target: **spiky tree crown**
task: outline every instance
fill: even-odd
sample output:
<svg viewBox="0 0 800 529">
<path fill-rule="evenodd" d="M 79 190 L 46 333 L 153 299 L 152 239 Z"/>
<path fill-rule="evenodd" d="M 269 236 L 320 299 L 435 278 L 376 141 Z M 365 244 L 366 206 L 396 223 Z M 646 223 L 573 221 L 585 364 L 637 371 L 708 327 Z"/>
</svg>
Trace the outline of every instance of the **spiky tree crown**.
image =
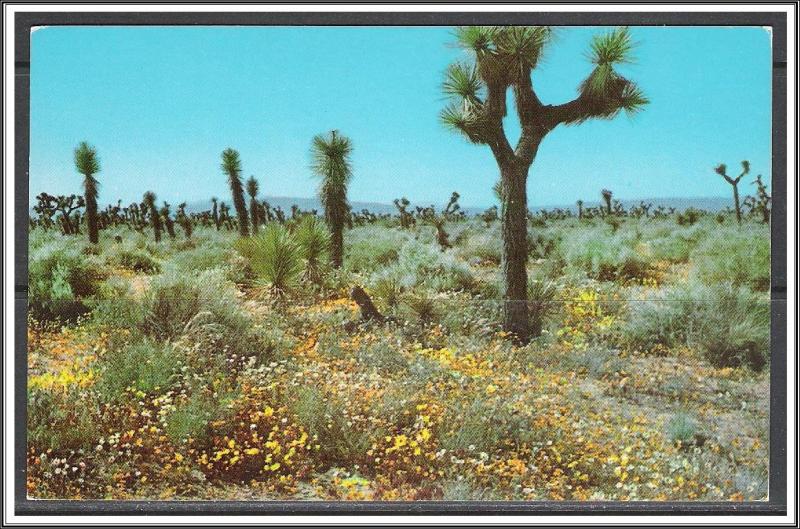
<svg viewBox="0 0 800 529">
<path fill-rule="evenodd" d="M 156 197 L 155 193 L 151 191 L 148 191 L 144 193 L 143 197 L 143 201 L 147 207 L 151 208 L 155 207 L 155 203 Z"/>
<path fill-rule="evenodd" d="M 239 178 L 241 171 L 241 163 L 239 153 L 235 150 L 231 148 L 227 148 L 222 153 L 222 160 L 221 167 L 225 174 L 232 178 Z"/>
<path fill-rule="evenodd" d="M 246 190 L 248 194 L 251 198 L 255 199 L 258 193 L 259 187 L 258 183 L 254 176 L 251 176 L 246 183 Z"/>
<path fill-rule="evenodd" d="M 595 37 L 591 43 L 588 58 L 594 65 L 594 69 L 578 88 L 578 97 L 572 101 L 561 105 L 545 105 L 539 99 L 532 85 L 531 74 L 539 63 L 554 34 L 553 28 L 546 26 L 469 26 L 457 28 L 455 34 L 457 45 L 471 53 L 473 60 L 451 64 L 446 71 L 442 90 L 451 100 L 441 113 L 440 118 L 445 125 L 461 133 L 472 142 L 490 145 L 497 156 L 508 158 L 515 154 L 525 160 L 532 159 L 536 137 L 540 138 L 559 123 L 570 124 L 579 123 L 591 118 L 612 118 L 622 111 L 634 114 L 649 102 L 637 85 L 619 74 L 613 67 L 633 61 L 631 54 L 634 46 L 627 28 L 619 28 Z M 503 131 L 502 118 L 507 114 L 505 93 L 509 86 L 513 88 L 522 131 L 517 147 L 512 151 Z"/>
<path fill-rule="evenodd" d="M 351 163 L 352 143 L 350 139 L 334 130 L 327 134 L 315 136 L 312 141 L 311 155 L 312 159 L 311 166 L 313 171 L 321 178 L 320 197 L 328 217 L 340 217 L 346 214 L 348 206 L 346 198 L 346 190 L 352 175 Z"/>
<path fill-rule="evenodd" d="M 80 143 L 74 152 L 74 159 L 77 170 L 83 175 L 90 176 L 100 171 L 100 163 L 95 148 L 84 141 Z"/>
</svg>

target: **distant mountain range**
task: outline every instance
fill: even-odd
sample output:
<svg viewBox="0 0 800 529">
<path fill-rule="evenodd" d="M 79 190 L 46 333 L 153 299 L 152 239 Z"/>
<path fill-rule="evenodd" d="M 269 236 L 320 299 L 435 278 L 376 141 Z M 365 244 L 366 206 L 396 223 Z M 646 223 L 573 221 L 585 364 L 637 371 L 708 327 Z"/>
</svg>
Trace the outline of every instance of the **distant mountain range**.
<svg viewBox="0 0 800 529">
<path fill-rule="evenodd" d="M 652 203 L 654 208 L 660 206 L 667 208 L 673 207 L 679 211 L 692 208 L 715 212 L 726 208 L 732 204 L 730 199 L 719 197 L 673 197 L 669 198 L 623 199 L 619 202 L 627 209 L 642 203 Z M 272 208 L 280 206 L 286 212 L 290 211 L 292 205 L 296 205 L 302 210 L 306 211 L 315 209 L 322 213 L 323 209 L 318 199 L 314 198 L 288 197 L 276 197 L 268 196 L 259 198 L 259 200 L 266 200 Z M 396 214 L 397 210 L 394 205 L 385 203 L 352 201 L 351 206 L 354 212 L 366 209 L 375 214 Z M 187 203 L 187 210 L 192 213 L 211 209 L 211 200 L 197 201 Z M 533 205 L 529 207 L 533 212 L 545 209 L 549 210 L 556 208 L 567 209 L 577 211 L 576 204 L 551 205 L 543 206 Z M 462 206 L 462 210 L 469 216 L 481 213 L 488 207 L 472 207 Z M 584 203 L 584 207 L 595 207 L 600 205 L 600 201 L 588 201 Z M 413 210 L 415 206 L 427 207 L 432 204 L 412 203 L 409 209 Z M 435 205 L 437 210 L 442 208 L 443 204 Z M 230 200 L 224 200 L 228 205 L 232 205 Z"/>
</svg>

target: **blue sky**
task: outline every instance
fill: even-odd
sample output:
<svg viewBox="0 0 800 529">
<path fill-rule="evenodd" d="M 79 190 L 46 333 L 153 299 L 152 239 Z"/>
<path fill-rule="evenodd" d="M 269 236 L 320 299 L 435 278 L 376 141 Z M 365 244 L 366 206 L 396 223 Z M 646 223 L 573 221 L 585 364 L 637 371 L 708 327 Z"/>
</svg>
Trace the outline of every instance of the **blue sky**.
<svg viewBox="0 0 800 529">
<path fill-rule="evenodd" d="M 437 114 L 445 103 L 439 87 L 447 64 L 467 56 L 453 46 L 450 27 L 47 27 L 32 33 L 30 197 L 44 190 L 52 194 L 81 193 L 81 180 L 72 163 L 73 149 L 83 139 L 97 147 L 101 160 L 101 203 L 139 200 L 146 189 L 173 203 L 228 196 L 225 178 L 219 168 L 220 151 L 232 146 L 241 152 L 244 176 L 256 175 L 265 195 L 312 197 L 317 185 L 309 169 L 309 144 L 315 134 L 336 128 L 354 142 L 354 175 L 349 194 L 351 200 L 386 202 L 405 195 L 413 202 L 443 204 L 455 189 L 466 207 L 494 204 L 491 188 L 499 174 L 488 147 L 472 145 L 440 125 Z M 671 27 L 633 27 L 637 62 L 620 70 L 638 83 L 652 102 L 638 115 L 557 128 L 543 141 L 528 180 L 530 206 L 572 204 L 576 199 L 597 200 L 601 188 L 613 189 L 617 198 L 730 196 L 730 187 L 711 170 L 720 161 L 737 168 L 744 158 L 769 181 L 771 153 L 771 37 L 762 28 Z M 543 102 L 556 104 L 575 98 L 577 85 L 592 69 L 585 55 L 592 35 L 605 28 L 561 28 L 534 76 L 534 86 Z M 513 143 L 518 133 L 513 115 L 507 119 L 509 136 Z"/>
</svg>

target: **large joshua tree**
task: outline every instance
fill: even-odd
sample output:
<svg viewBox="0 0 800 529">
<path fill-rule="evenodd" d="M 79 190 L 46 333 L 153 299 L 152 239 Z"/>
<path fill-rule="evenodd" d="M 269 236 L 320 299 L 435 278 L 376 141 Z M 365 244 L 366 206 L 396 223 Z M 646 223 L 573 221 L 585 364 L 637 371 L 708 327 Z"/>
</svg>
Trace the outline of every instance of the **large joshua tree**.
<svg viewBox="0 0 800 529">
<path fill-rule="evenodd" d="M 349 213 L 349 205 L 347 199 L 347 187 L 352 176 L 350 157 L 352 150 L 352 144 L 350 139 L 334 130 L 327 134 L 315 136 L 312 141 L 312 169 L 321 180 L 319 192 L 320 199 L 325 211 L 325 219 L 331 233 L 331 263 L 336 268 L 340 268 L 343 263 L 343 232 Z"/>
<path fill-rule="evenodd" d="M 738 177 L 734 178 L 728 175 L 727 174 L 727 168 L 725 164 L 720 164 L 715 168 L 715 172 L 721 176 L 732 186 L 733 190 L 734 205 L 737 221 L 737 223 L 741 224 L 742 219 L 740 202 L 738 188 L 738 184 L 742 178 L 750 172 L 750 165 L 749 161 L 745 160 L 741 162 L 742 167 L 742 171 Z"/>
<path fill-rule="evenodd" d="M 223 151 L 221 168 L 228 178 L 228 182 L 231 190 L 233 203 L 237 214 L 239 230 L 241 236 L 249 236 L 247 211 L 245 202 L 243 185 L 241 175 L 241 163 L 239 153 L 233 149 L 229 148 Z"/>
<path fill-rule="evenodd" d="M 84 193 L 88 234 L 91 243 L 96 244 L 99 242 L 98 214 L 98 203 L 97 205 L 99 181 L 93 176 L 100 171 L 100 163 L 95 149 L 86 142 L 81 142 L 75 150 L 74 155 L 74 160 L 78 172 L 84 176 Z"/>
<path fill-rule="evenodd" d="M 253 175 L 246 181 L 246 188 L 247 192 L 250 197 L 250 210 L 252 229 L 253 234 L 256 234 L 258 230 L 259 218 L 260 217 L 259 210 L 259 204 L 257 200 L 257 196 L 259 189 L 258 182 Z"/>
<path fill-rule="evenodd" d="M 619 28 L 593 38 L 589 56 L 595 68 L 579 86 L 577 98 L 559 105 L 544 104 L 536 94 L 531 77 L 552 37 L 553 31 L 550 27 L 537 26 L 471 27 L 459 27 L 455 33 L 458 45 L 470 52 L 472 60 L 449 65 L 442 89 L 452 100 L 439 116 L 444 124 L 465 136 L 471 142 L 489 146 L 500 170 L 500 194 L 502 201 L 502 265 L 505 281 L 504 304 L 504 329 L 523 342 L 529 338 L 529 322 L 527 302 L 527 193 L 526 188 L 528 173 L 544 137 L 560 124 L 578 124 L 593 118 L 611 119 L 623 111 L 634 113 L 642 108 L 648 101 L 634 83 L 615 71 L 615 66 L 630 62 L 633 45 L 627 28 Z M 506 135 L 503 120 L 507 113 L 506 94 L 510 87 L 513 92 L 517 116 L 521 127 L 521 134 L 516 146 L 512 147 Z"/>
</svg>

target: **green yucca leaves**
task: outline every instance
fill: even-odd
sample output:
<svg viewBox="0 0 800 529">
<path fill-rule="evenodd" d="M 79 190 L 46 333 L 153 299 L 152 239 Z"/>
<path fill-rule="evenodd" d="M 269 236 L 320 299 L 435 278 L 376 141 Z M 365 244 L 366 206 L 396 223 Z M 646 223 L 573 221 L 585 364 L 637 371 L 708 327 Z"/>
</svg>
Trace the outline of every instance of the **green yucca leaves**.
<svg viewBox="0 0 800 529">
<path fill-rule="evenodd" d="M 257 278 L 257 285 L 276 295 L 283 295 L 296 286 L 303 272 L 303 260 L 301 247 L 286 227 L 278 223 L 269 223 L 258 234 L 248 238 L 242 238 L 236 241 L 235 247 L 240 254 L 246 258 Z"/>
<path fill-rule="evenodd" d="M 323 222 L 313 215 L 306 215 L 301 218 L 299 223 L 293 232 L 294 237 L 300 248 L 300 252 L 305 263 L 305 274 L 307 278 L 313 282 L 317 282 L 321 278 L 321 274 L 323 265 L 327 260 L 330 249 L 331 238 Z"/>
<path fill-rule="evenodd" d="M 100 171 L 100 163 L 95 148 L 84 141 L 79 144 L 74 153 L 74 159 L 76 167 L 79 173 L 88 176 L 90 176 Z"/>
<path fill-rule="evenodd" d="M 443 92 L 448 96 L 454 97 L 458 97 L 472 104 L 480 104 L 480 95 L 483 85 L 475 65 L 462 62 L 458 62 L 450 65 L 446 71 L 445 78 L 442 87 Z"/>
<path fill-rule="evenodd" d="M 619 27 L 607 33 L 595 36 L 590 46 L 590 57 L 593 63 L 600 65 L 610 65 L 634 62 L 631 55 L 634 45 L 630 37 L 629 29 L 626 27 Z"/>
</svg>

